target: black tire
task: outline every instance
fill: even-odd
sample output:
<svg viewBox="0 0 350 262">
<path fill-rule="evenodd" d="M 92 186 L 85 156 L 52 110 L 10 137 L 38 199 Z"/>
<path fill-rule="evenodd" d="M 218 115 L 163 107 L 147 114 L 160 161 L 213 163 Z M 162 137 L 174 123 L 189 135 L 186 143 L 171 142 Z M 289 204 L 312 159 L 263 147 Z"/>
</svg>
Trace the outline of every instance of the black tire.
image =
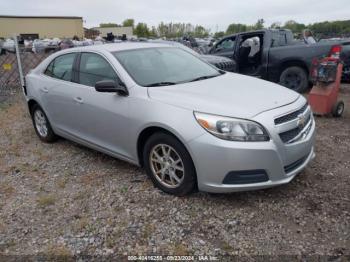
<svg viewBox="0 0 350 262">
<path fill-rule="evenodd" d="M 35 104 L 31 109 L 31 115 L 34 128 L 36 133 L 42 142 L 51 143 L 55 142 L 58 138 L 56 134 L 54 133 L 50 123 L 43 109 L 37 104 Z M 41 131 L 40 131 L 36 122 L 36 118 L 35 117 L 36 113 L 40 113 L 45 120 L 45 121 L 46 122 L 41 125 L 45 125 L 47 130 L 46 130 L 45 134 Z"/>
<path fill-rule="evenodd" d="M 304 92 L 308 89 L 309 83 L 308 79 L 308 75 L 305 69 L 302 68 L 297 66 L 290 66 L 292 67 L 288 67 L 281 72 L 280 79 L 279 84 L 280 84 L 286 87 L 299 93 L 303 93 Z"/>
<path fill-rule="evenodd" d="M 333 106 L 332 111 L 332 115 L 335 117 L 341 117 L 344 111 L 345 107 L 344 103 L 343 101 L 339 101 Z"/>
<path fill-rule="evenodd" d="M 183 196 L 192 192 L 193 192 L 196 187 L 197 182 L 196 179 L 196 173 L 194 165 L 190 155 L 182 143 L 177 139 L 173 136 L 162 132 L 159 132 L 152 135 L 147 141 L 144 147 L 143 152 L 143 161 L 145 169 L 147 173 L 156 187 L 167 193 L 179 196 Z M 156 176 L 155 172 L 150 159 L 151 153 L 156 148 L 161 145 L 165 145 L 170 147 L 175 150 L 178 155 L 182 159 L 183 169 L 184 169 L 182 182 L 177 186 L 175 188 L 171 188 L 162 184 Z"/>
</svg>

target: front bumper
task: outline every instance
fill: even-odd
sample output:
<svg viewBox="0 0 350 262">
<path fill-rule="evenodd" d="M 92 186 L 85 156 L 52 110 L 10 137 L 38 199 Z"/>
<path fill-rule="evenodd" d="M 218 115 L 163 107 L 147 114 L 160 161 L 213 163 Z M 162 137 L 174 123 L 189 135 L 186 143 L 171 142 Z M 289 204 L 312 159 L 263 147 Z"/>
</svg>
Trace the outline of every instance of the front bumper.
<svg viewBox="0 0 350 262">
<path fill-rule="evenodd" d="M 191 153 L 197 172 L 198 188 L 202 191 L 217 193 L 223 193 L 261 189 L 288 183 L 299 173 L 304 169 L 315 156 L 314 150 L 315 132 L 315 123 L 312 116 L 312 125 L 310 130 L 306 137 L 299 141 L 289 144 L 284 144 L 276 133 L 274 133 L 273 123 L 265 123 L 265 127 L 270 131 L 271 140 L 266 142 L 236 142 L 223 140 L 219 139 L 208 133 L 204 134 L 188 143 L 188 147 Z M 229 172 L 250 171 L 252 170 L 261 170 L 265 171 L 268 177 L 267 181 L 256 183 L 230 184 L 222 183 Z M 262 123 L 267 119 L 273 120 L 272 114 L 276 114 L 276 112 L 267 112 L 254 119 Z"/>
</svg>

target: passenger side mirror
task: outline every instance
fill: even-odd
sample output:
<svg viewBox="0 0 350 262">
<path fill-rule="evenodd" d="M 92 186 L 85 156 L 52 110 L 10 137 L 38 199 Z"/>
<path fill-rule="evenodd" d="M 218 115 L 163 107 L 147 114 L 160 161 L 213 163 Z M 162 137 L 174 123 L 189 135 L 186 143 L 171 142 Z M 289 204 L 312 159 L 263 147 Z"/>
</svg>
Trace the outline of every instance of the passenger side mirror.
<svg viewBox="0 0 350 262">
<path fill-rule="evenodd" d="M 124 84 L 115 82 L 114 80 L 104 80 L 96 82 L 95 86 L 95 90 L 98 92 L 113 92 L 118 93 L 118 94 L 123 96 L 127 96 L 129 93 L 127 89 Z"/>
</svg>

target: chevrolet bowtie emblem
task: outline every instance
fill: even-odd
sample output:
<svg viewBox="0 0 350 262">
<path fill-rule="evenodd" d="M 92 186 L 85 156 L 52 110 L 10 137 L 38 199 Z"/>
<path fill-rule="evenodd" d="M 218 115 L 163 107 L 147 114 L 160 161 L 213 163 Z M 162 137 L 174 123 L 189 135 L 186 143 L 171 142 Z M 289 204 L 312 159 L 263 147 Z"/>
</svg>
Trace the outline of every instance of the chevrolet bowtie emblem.
<svg viewBox="0 0 350 262">
<path fill-rule="evenodd" d="M 299 128 L 304 128 L 305 124 L 306 124 L 306 120 L 305 116 L 301 114 L 301 115 L 298 116 L 298 120 L 297 124 Z"/>
</svg>

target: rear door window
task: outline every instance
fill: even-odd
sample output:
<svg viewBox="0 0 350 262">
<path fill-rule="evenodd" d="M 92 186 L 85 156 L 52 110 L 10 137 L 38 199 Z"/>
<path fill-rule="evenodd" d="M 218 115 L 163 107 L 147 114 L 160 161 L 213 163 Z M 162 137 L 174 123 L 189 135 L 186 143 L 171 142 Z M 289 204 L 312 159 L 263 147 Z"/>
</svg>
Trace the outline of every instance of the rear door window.
<svg viewBox="0 0 350 262">
<path fill-rule="evenodd" d="M 72 81 L 73 73 L 73 66 L 76 54 L 74 53 L 70 53 L 72 54 L 68 54 L 62 55 L 54 59 L 49 65 L 45 71 L 44 74 L 57 79 L 68 81 Z"/>
<path fill-rule="evenodd" d="M 112 80 L 118 83 L 119 79 L 116 73 L 110 64 L 100 55 L 93 53 L 82 53 L 81 56 L 79 70 L 79 83 L 83 85 L 94 87 L 97 82 L 104 80 Z"/>
<path fill-rule="evenodd" d="M 287 45 L 287 40 L 286 33 L 282 32 L 278 32 L 280 31 L 276 32 L 273 32 L 272 35 L 273 42 L 272 47 L 284 46 Z"/>
</svg>

